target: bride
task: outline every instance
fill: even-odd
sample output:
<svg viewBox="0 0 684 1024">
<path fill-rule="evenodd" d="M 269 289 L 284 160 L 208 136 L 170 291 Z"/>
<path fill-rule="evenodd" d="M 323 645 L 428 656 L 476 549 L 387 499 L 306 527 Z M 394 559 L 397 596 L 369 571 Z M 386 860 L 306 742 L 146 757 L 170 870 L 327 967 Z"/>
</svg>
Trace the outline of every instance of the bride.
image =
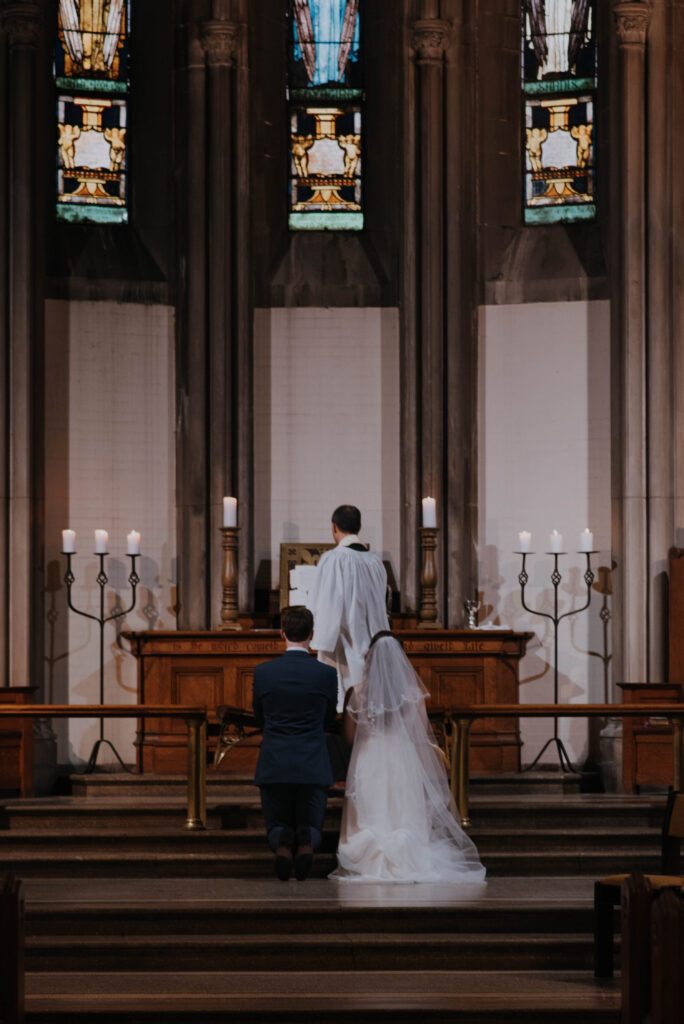
<svg viewBox="0 0 684 1024">
<path fill-rule="evenodd" d="M 354 741 L 347 780 L 339 846 L 337 851 L 338 867 L 330 877 L 343 880 L 415 882 L 482 882 L 486 874 L 475 847 L 454 818 L 453 804 L 441 755 L 436 747 L 424 704 L 428 693 L 407 658 L 399 641 L 385 630 L 375 635 L 367 652 L 361 684 L 348 692 L 343 726 L 348 744 Z"/>
</svg>

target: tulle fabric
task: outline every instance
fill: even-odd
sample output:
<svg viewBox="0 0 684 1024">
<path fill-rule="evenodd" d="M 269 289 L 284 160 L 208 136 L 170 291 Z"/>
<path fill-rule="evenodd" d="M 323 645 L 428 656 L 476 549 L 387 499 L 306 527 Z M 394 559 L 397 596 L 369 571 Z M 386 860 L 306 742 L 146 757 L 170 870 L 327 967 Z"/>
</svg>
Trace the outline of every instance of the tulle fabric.
<svg viewBox="0 0 684 1024">
<path fill-rule="evenodd" d="M 368 650 L 362 681 L 350 700 L 349 710 L 356 720 L 356 732 L 346 787 L 346 795 L 338 852 L 338 868 L 330 877 L 342 880 L 379 881 L 482 882 L 486 876 L 475 846 L 456 820 L 444 765 L 424 709 L 427 692 L 395 637 L 382 637 Z"/>
</svg>

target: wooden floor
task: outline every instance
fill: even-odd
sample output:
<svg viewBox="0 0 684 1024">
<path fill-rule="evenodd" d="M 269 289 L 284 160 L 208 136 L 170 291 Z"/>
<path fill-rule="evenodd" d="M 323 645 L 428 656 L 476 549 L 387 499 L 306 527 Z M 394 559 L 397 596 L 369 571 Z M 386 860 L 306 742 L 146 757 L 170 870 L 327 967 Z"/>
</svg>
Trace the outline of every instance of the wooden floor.
<svg viewBox="0 0 684 1024">
<path fill-rule="evenodd" d="M 27 1023 L 224 1021 L 356 1021 L 561 1022 L 568 1024 L 618 1024 L 620 1017 L 619 980 L 598 983 L 592 973 L 593 885 L 598 869 L 619 870 L 656 862 L 664 797 L 601 796 L 525 779 L 526 792 L 502 782 L 501 792 L 475 788 L 472 805 L 474 836 L 490 874 L 486 885 L 376 884 L 329 881 L 341 805 L 333 798 L 326 823 L 326 850 L 317 858 L 316 877 L 283 883 L 274 878 L 253 788 L 239 778 L 213 783 L 209 798 L 209 830 L 205 833 L 183 833 L 183 795 L 169 780 L 92 778 L 74 785 L 76 795 L 32 801 L 4 801 L 0 815 L 0 857 L 24 878 L 26 906 Z"/>
</svg>

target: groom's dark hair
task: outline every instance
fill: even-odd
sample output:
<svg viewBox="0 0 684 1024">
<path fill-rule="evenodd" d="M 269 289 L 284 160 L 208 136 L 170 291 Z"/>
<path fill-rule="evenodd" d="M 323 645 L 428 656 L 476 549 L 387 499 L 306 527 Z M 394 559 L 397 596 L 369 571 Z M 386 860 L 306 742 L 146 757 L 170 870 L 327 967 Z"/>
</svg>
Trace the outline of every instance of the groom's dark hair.
<svg viewBox="0 0 684 1024">
<path fill-rule="evenodd" d="M 312 612 L 306 607 L 302 605 L 288 606 L 283 609 L 281 615 L 281 629 L 287 639 L 295 644 L 307 640 L 313 631 L 314 620 Z"/>
<path fill-rule="evenodd" d="M 359 509 L 352 505 L 342 505 L 335 509 L 332 515 L 332 523 L 336 525 L 341 532 L 348 534 L 357 534 L 361 528 L 361 514 Z"/>
</svg>

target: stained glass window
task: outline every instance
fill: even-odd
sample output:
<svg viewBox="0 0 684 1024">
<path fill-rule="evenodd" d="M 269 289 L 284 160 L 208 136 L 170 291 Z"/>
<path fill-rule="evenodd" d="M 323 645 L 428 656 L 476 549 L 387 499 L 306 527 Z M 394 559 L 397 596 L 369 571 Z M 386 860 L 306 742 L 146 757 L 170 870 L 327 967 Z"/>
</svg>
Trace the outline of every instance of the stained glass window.
<svg viewBox="0 0 684 1024">
<path fill-rule="evenodd" d="M 290 178 L 289 201 L 289 227 L 299 230 L 357 230 L 363 228 L 362 189 L 362 100 L 360 45 L 360 0 L 291 0 L 289 7 L 289 32 L 288 79 Z"/>
<path fill-rule="evenodd" d="M 522 70 L 525 113 L 524 138 L 525 172 L 524 220 L 528 223 L 543 223 L 592 219 L 595 215 L 595 93 L 596 87 L 595 0 L 522 0 L 523 25 Z"/>
<path fill-rule="evenodd" d="M 58 218 L 72 221 L 123 222 L 127 221 L 127 145 L 130 5 L 128 0 L 59 0 L 54 65 L 54 73 L 57 95 L 57 212 Z"/>
</svg>

